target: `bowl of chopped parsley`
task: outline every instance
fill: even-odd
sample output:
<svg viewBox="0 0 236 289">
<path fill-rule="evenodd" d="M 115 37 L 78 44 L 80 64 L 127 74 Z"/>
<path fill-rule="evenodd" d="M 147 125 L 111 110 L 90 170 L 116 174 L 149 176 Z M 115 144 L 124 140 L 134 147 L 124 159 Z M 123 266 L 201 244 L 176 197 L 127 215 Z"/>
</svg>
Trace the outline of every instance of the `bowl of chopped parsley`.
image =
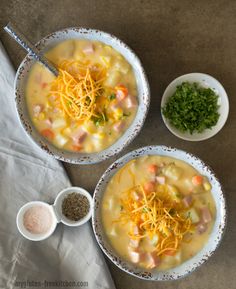
<svg viewBox="0 0 236 289">
<path fill-rule="evenodd" d="M 164 123 L 173 134 L 182 139 L 192 141 L 200 141 L 208 139 L 218 133 L 224 125 L 228 117 L 229 109 L 229 103 L 227 94 L 224 88 L 216 79 L 209 75 L 201 73 L 190 73 L 177 78 L 168 85 L 163 95 L 161 103 L 161 112 Z"/>
</svg>

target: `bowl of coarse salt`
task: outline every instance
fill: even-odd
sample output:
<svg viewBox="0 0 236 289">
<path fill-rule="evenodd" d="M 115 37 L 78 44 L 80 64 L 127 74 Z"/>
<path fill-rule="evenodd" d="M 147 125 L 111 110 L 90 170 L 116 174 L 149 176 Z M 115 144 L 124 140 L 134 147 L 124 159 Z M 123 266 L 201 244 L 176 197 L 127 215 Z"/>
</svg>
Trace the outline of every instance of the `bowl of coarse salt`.
<svg viewBox="0 0 236 289">
<path fill-rule="evenodd" d="M 18 212 L 16 219 L 17 227 L 20 233 L 26 238 L 33 241 L 41 241 L 51 236 L 55 230 L 58 223 L 62 222 L 65 225 L 73 227 L 80 226 L 87 222 L 91 218 L 92 212 L 93 201 L 91 195 L 87 191 L 82 188 L 78 187 L 70 187 L 59 192 L 53 205 L 40 201 L 35 201 L 29 202 L 22 206 Z"/>
</svg>

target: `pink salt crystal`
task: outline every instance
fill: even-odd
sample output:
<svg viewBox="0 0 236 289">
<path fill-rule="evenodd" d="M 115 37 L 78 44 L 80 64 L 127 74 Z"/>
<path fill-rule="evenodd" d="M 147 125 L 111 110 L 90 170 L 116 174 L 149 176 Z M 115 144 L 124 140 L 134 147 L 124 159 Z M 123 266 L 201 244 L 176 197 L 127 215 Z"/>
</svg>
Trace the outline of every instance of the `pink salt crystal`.
<svg viewBox="0 0 236 289">
<path fill-rule="evenodd" d="M 24 213 L 23 220 L 24 227 L 31 233 L 34 234 L 43 234 L 47 233 L 50 229 L 52 225 L 52 215 L 48 208 L 45 207 L 40 205 L 37 205 L 30 208 Z"/>
</svg>

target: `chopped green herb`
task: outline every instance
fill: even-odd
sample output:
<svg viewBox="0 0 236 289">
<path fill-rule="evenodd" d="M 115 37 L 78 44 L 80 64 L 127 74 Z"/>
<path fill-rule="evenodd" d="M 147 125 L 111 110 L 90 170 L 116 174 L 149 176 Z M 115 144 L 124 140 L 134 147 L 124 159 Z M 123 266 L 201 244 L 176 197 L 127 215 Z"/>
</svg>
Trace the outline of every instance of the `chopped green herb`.
<svg viewBox="0 0 236 289">
<path fill-rule="evenodd" d="M 122 211 L 124 209 L 122 205 L 120 207 L 120 211 Z"/>
<path fill-rule="evenodd" d="M 96 116 L 91 117 L 91 119 L 94 123 L 96 126 L 100 126 L 106 124 L 104 123 L 108 121 L 108 120 L 105 110 L 104 111 Z"/>
<path fill-rule="evenodd" d="M 117 98 L 116 97 L 116 96 L 113 92 L 112 94 L 108 96 L 108 99 L 111 101 Z"/>
<path fill-rule="evenodd" d="M 123 113 L 123 115 L 119 118 L 122 120 L 123 120 L 130 116 L 131 114 L 131 112 L 126 112 L 128 113 Z"/>
<path fill-rule="evenodd" d="M 197 83 L 192 83 L 184 82 L 178 86 L 175 92 L 169 99 L 165 105 L 162 109 L 163 115 L 169 120 L 171 124 L 178 129 L 183 132 L 187 132 L 192 133 L 196 132 L 200 133 L 204 131 L 205 129 L 209 129 L 216 125 L 220 115 L 219 116 L 218 109 L 219 107 L 217 103 L 218 97 L 212 89 L 200 87 Z"/>
<path fill-rule="evenodd" d="M 172 217 L 175 213 L 175 209 L 171 208 L 169 212 L 169 213 Z"/>
</svg>

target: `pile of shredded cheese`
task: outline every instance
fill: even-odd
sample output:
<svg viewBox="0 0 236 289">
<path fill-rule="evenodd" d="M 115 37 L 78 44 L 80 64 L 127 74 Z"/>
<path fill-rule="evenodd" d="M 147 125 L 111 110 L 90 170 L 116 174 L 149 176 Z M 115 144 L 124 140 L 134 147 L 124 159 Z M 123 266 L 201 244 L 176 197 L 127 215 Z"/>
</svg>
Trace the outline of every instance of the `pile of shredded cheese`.
<svg viewBox="0 0 236 289">
<path fill-rule="evenodd" d="M 102 82 L 106 74 L 106 72 L 103 67 L 98 64 L 96 65 L 90 65 L 87 63 L 83 63 L 79 61 L 72 61 L 64 60 L 59 66 L 59 74 L 52 83 L 50 92 L 49 97 L 52 95 L 60 99 L 61 107 L 66 114 L 73 119 L 80 121 L 89 120 L 92 116 L 96 116 L 96 102 L 97 98 L 101 95 L 103 91 Z"/>
<path fill-rule="evenodd" d="M 139 233 L 137 234 L 132 231 L 128 232 L 131 239 L 141 239 L 147 237 L 151 240 L 156 235 L 159 237 L 156 245 L 156 251 L 158 256 L 162 255 L 166 253 L 175 254 L 177 251 L 185 234 L 192 231 L 193 227 L 190 217 L 185 217 L 184 214 L 185 209 L 182 204 L 173 200 L 170 193 L 168 191 L 168 185 L 158 185 L 156 191 L 150 193 L 146 193 L 141 185 L 138 185 L 123 193 L 125 197 L 121 199 L 123 209 L 120 214 L 120 218 L 116 221 L 126 223 L 131 221 L 133 225 L 139 227 Z M 134 194 L 141 196 L 139 199 L 135 198 Z"/>
</svg>

